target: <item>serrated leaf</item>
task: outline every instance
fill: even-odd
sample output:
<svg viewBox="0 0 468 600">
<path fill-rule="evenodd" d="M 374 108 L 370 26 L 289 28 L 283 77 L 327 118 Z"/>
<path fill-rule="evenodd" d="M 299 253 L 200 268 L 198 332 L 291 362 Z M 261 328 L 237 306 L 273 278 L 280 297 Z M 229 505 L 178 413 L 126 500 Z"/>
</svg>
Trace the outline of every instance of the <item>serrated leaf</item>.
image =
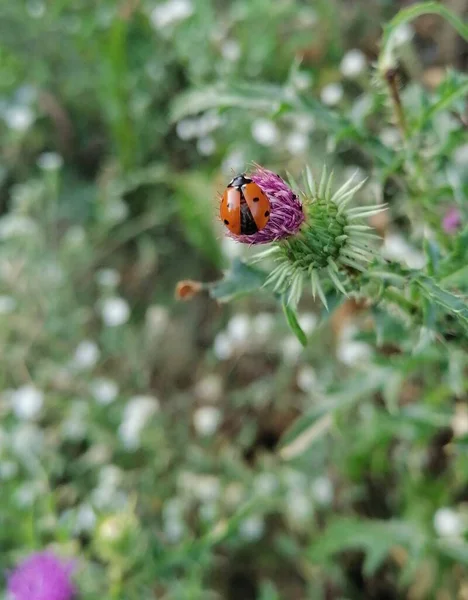
<svg viewBox="0 0 468 600">
<path fill-rule="evenodd" d="M 430 277 L 421 277 L 415 280 L 426 297 L 440 306 L 447 312 L 459 319 L 468 328 L 468 306 L 466 300 L 460 296 L 454 294 L 441 288 Z"/>
<path fill-rule="evenodd" d="M 274 112 L 291 104 L 282 87 L 268 84 L 250 84 L 239 83 L 235 84 L 220 84 L 209 86 L 199 89 L 193 89 L 183 93 L 176 98 L 171 107 L 170 118 L 173 123 L 187 116 L 199 113 L 214 108 L 231 108 L 235 107 L 243 109 Z"/>
<path fill-rule="evenodd" d="M 388 521 L 376 520 L 362 520 L 352 517 L 339 517 L 332 520 L 309 550 L 309 557 L 312 561 L 321 562 L 326 562 L 339 552 L 354 549 L 364 551 L 366 555 L 364 566 L 365 576 L 372 576 L 376 571 L 394 547 L 401 546 L 413 553 L 417 553 L 423 546 L 426 540 L 424 533 L 413 524 L 402 520 L 393 519 Z"/>
<path fill-rule="evenodd" d="M 309 449 L 314 442 L 327 432 L 333 421 L 333 416 L 336 411 L 348 408 L 368 395 L 382 388 L 388 376 L 388 369 L 374 368 L 370 371 L 345 381 L 338 391 L 327 395 L 326 399 L 307 414 L 298 418 L 282 437 L 279 446 L 279 453 L 281 457 L 288 460 L 294 458 Z"/>
<path fill-rule="evenodd" d="M 460 74 L 456 74 L 453 72 L 449 72 L 437 91 L 438 99 L 425 110 L 423 112 L 416 127 L 419 130 L 431 121 L 436 114 L 448 108 L 458 100 L 464 99 L 468 94 L 468 78 Z"/>
<path fill-rule="evenodd" d="M 298 320 L 296 311 L 283 299 L 282 304 L 283 310 L 289 327 L 294 334 L 302 345 L 303 347 L 307 347 L 307 337 L 300 325 Z"/>
<path fill-rule="evenodd" d="M 224 303 L 234 299 L 260 290 L 264 284 L 267 276 L 265 272 L 248 265 L 239 259 L 235 259 L 229 269 L 221 280 L 209 285 L 209 292 L 212 298 Z"/>
</svg>

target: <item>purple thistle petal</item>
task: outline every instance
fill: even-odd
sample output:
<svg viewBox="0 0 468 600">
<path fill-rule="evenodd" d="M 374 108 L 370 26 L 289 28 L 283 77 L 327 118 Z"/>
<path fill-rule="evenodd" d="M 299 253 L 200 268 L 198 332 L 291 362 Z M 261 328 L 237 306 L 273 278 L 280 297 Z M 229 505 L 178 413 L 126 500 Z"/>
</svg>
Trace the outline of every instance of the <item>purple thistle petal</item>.
<svg viewBox="0 0 468 600">
<path fill-rule="evenodd" d="M 75 588 L 70 579 L 75 566 L 72 561 L 62 561 L 50 552 L 45 551 L 28 556 L 8 577 L 7 591 L 12 600 L 71 600 L 75 594 Z"/>
<path fill-rule="evenodd" d="M 254 182 L 258 185 L 267 196 L 270 202 L 270 217 L 265 227 L 259 231 L 251 235 L 236 235 L 228 232 L 229 237 L 239 242 L 249 244 L 264 244 L 279 240 L 293 235 L 297 233 L 305 219 L 302 205 L 298 197 L 284 181 L 280 176 L 260 166 L 256 166 L 255 170 L 249 175 Z"/>
<path fill-rule="evenodd" d="M 442 226 L 444 230 L 447 234 L 453 234 L 457 231 L 461 224 L 461 213 L 457 207 L 451 207 L 446 213 L 444 217 L 442 222 Z"/>
</svg>

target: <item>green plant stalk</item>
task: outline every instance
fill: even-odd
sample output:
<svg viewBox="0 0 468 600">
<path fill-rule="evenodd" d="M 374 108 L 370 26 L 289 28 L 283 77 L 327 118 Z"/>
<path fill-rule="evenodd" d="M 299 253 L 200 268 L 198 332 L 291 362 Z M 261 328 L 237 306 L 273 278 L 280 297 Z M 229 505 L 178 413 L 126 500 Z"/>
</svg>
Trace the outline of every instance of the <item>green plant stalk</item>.
<svg viewBox="0 0 468 600">
<path fill-rule="evenodd" d="M 395 69 L 388 69 L 384 74 L 385 80 L 389 89 L 397 124 L 403 139 L 407 139 L 408 133 L 407 124 L 402 101 L 399 91 L 397 77 L 397 73 Z"/>
<path fill-rule="evenodd" d="M 391 58 L 394 45 L 394 37 L 397 30 L 401 25 L 408 23 L 423 15 L 430 14 L 435 14 L 440 16 L 449 22 L 464 40 L 468 42 L 468 26 L 464 24 L 457 14 L 444 6 L 436 2 L 428 2 L 417 4 L 402 10 L 384 27 L 384 31 L 382 39 L 382 45 L 378 61 L 378 67 L 380 72 L 385 72 L 388 65 L 392 63 Z"/>
</svg>

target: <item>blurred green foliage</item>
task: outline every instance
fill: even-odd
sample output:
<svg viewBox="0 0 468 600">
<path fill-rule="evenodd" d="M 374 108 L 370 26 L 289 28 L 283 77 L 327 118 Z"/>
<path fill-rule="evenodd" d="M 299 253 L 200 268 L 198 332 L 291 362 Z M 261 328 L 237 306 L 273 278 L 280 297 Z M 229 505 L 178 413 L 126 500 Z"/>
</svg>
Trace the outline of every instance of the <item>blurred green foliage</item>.
<svg viewBox="0 0 468 600">
<path fill-rule="evenodd" d="M 187 0 L 63 1 L 32 0 L 0 4 L 0 564 L 2 588 L 8 571 L 24 555 L 47 546 L 78 559 L 80 599 L 302 599 L 465 598 L 468 592 L 467 325 L 467 214 L 468 172 L 466 43 L 437 16 L 389 21 L 402 6 L 392 1 L 345 1 Z M 373 224 L 383 237 L 382 254 L 389 266 L 367 273 L 373 302 L 329 297 L 329 313 L 306 296 L 295 315 L 260 290 L 265 273 L 243 262 L 253 251 L 228 242 L 217 221 L 217 197 L 233 173 L 254 162 L 297 176 L 308 163 L 316 174 L 326 162 L 339 181 L 355 171 L 368 179 L 360 203 L 389 202 L 388 216 Z M 174 302 L 174 284 L 187 278 L 213 282 L 189 304 Z M 404 120 L 400 119 L 383 74 L 396 68 Z M 444 226 L 448 212 L 456 210 L 456 225 Z M 454 22 L 462 36 L 466 27 L 460 18 Z M 382 25 L 387 22 L 384 51 L 381 45 Z M 446 39 L 456 40 L 447 59 Z"/>
</svg>

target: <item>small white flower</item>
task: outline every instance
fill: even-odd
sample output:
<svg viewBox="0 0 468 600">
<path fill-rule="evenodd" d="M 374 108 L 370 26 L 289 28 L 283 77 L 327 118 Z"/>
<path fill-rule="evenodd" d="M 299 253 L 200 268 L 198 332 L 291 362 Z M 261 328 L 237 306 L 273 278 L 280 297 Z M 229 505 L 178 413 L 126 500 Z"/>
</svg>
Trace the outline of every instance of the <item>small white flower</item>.
<svg viewBox="0 0 468 600">
<path fill-rule="evenodd" d="M 463 402 L 458 402 L 455 407 L 455 412 L 452 419 L 451 425 L 453 429 L 455 437 L 462 437 L 468 434 L 468 408 Z"/>
<path fill-rule="evenodd" d="M 241 55 L 241 50 L 240 46 L 238 42 L 234 40 L 227 40 L 222 43 L 221 48 L 221 53 L 223 58 L 231 62 L 235 62 L 238 61 Z"/>
<path fill-rule="evenodd" d="M 299 16 L 300 14 L 300 22 L 302 26 L 307 28 L 312 27 L 319 21 L 319 17 L 315 9 L 308 6 L 304 6 L 300 11 Z"/>
<path fill-rule="evenodd" d="M 387 126 L 389 127 L 384 127 L 381 131 L 379 136 L 382 143 L 387 146 L 391 148 L 397 148 L 401 143 L 401 136 L 397 129 L 394 127 Z"/>
<path fill-rule="evenodd" d="M 159 410 L 159 402 L 157 398 L 152 396 L 135 396 L 129 400 L 125 407 L 122 421 L 118 431 L 119 435 L 123 442 L 124 446 L 128 449 L 135 449 L 139 446 L 141 433 L 151 416 Z"/>
<path fill-rule="evenodd" d="M 303 350 L 303 347 L 295 336 L 288 336 L 283 340 L 281 348 L 284 360 L 289 363 L 293 363 L 297 361 Z"/>
<path fill-rule="evenodd" d="M 364 342 L 348 340 L 343 340 L 339 345 L 337 349 L 337 358 L 343 363 L 349 366 L 355 366 L 367 364 L 372 354 L 372 350 L 370 346 Z"/>
<path fill-rule="evenodd" d="M 393 36 L 393 41 L 396 46 L 400 46 L 408 42 L 412 39 L 414 35 L 414 31 L 411 25 L 407 23 L 401 25 L 394 31 Z"/>
<path fill-rule="evenodd" d="M 443 507 L 438 509 L 434 515 L 433 521 L 434 529 L 439 536 L 448 537 L 455 537 L 460 535 L 463 531 L 463 525 L 461 517 L 454 509 L 447 507 Z"/>
<path fill-rule="evenodd" d="M 286 501 L 286 509 L 289 520 L 295 524 L 302 524 L 310 519 L 313 511 L 312 503 L 310 499 L 305 493 L 294 491 L 287 494 Z"/>
<path fill-rule="evenodd" d="M 308 148 L 309 143 L 309 139 L 307 134 L 301 131 L 297 131 L 292 133 L 286 138 L 285 142 L 285 146 L 289 152 L 293 155 L 300 155 L 304 153 Z"/>
<path fill-rule="evenodd" d="M 303 392 L 308 393 L 317 386 L 317 375 L 315 371 L 312 367 L 308 366 L 303 366 L 298 370 L 297 377 L 297 385 Z"/>
<path fill-rule="evenodd" d="M 0 295 L 0 315 L 12 313 L 15 309 L 17 304 L 15 299 L 10 296 L 4 295 Z"/>
<path fill-rule="evenodd" d="M 146 321 L 148 332 L 152 335 L 157 336 L 163 333 L 166 329 L 169 323 L 169 313 L 167 307 L 156 305 L 152 305 L 154 306 L 149 306 L 146 312 Z"/>
<path fill-rule="evenodd" d="M 239 505 L 245 498 L 245 488 L 241 483 L 237 482 L 233 482 L 228 484 L 224 490 L 224 501 L 228 507 L 232 509 Z"/>
<path fill-rule="evenodd" d="M 119 223 L 123 221 L 127 218 L 129 213 L 129 209 L 126 203 L 120 198 L 116 197 L 106 203 L 104 207 L 103 217 L 106 222 Z"/>
<path fill-rule="evenodd" d="M 382 248 L 382 252 L 386 258 L 387 258 L 399 261 L 414 269 L 419 269 L 424 267 L 426 263 L 426 259 L 423 253 L 418 251 L 413 247 L 400 235 L 396 233 L 388 233 L 385 237 Z"/>
<path fill-rule="evenodd" d="M 75 519 L 74 532 L 75 534 L 79 534 L 85 532 L 89 532 L 93 530 L 95 526 L 97 519 L 96 514 L 94 510 L 90 504 L 85 503 L 80 505 L 77 510 Z"/>
<path fill-rule="evenodd" d="M 206 524 L 214 522 L 218 515 L 218 509 L 216 503 L 204 503 L 200 505 L 199 510 L 200 519 Z"/>
<path fill-rule="evenodd" d="M 34 239 L 37 233 L 37 227 L 35 222 L 28 217 L 15 214 L 8 214 L 0 219 L 0 239 L 4 240 L 19 237 L 31 238 Z"/>
<path fill-rule="evenodd" d="M 330 83 L 324 87 L 321 91 L 321 99 L 324 104 L 328 106 L 335 106 L 339 104 L 343 98 L 344 92 L 342 85 L 339 83 Z"/>
<path fill-rule="evenodd" d="M 251 128 L 252 136 L 257 143 L 264 146 L 271 146 L 278 142 L 279 138 L 279 132 L 277 127 L 273 121 L 266 119 L 262 118 L 254 121 Z"/>
<path fill-rule="evenodd" d="M 87 403 L 81 400 L 76 400 L 71 404 L 69 414 L 65 421 L 62 422 L 62 435 L 67 439 L 75 441 L 81 440 L 86 436 L 87 428 L 87 421 L 89 413 L 89 408 Z"/>
<path fill-rule="evenodd" d="M 309 335 L 314 331 L 316 327 L 318 322 L 318 316 L 314 313 L 309 312 L 299 315 L 298 319 L 301 327 L 306 334 Z"/>
<path fill-rule="evenodd" d="M 123 482 L 124 475 L 121 469 L 115 465 L 109 464 L 102 467 L 99 472 L 99 486 L 111 487 L 115 489 Z"/>
<path fill-rule="evenodd" d="M 169 543 L 177 543 L 182 539 L 184 534 L 185 528 L 183 521 L 179 519 L 171 518 L 169 519 L 165 519 L 163 525 L 163 530 L 166 538 Z"/>
<path fill-rule="evenodd" d="M 242 150 L 236 149 L 227 155 L 223 162 L 221 166 L 223 173 L 227 174 L 232 176 L 232 173 L 237 173 L 243 170 L 245 166 L 246 158 L 244 153 Z M 240 243 L 235 245 L 240 246 Z"/>
<path fill-rule="evenodd" d="M 116 269 L 108 268 L 105 268 L 98 270 L 95 277 L 96 281 L 100 286 L 110 288 L 115 288 L 119 285 L 121 278 L 119 273 Z"/>
<path fill-rule="evenodd" d="M 254 316 L 252 320 L 251 327 L 253 334 L 256 339 L 265 340 L 272 332 L 274 328 L 275 322 L 275 318 L 272 313 L 262 312 Z"/>
<path fill-rule="evenodd" d="M 241 313 L 233 316 L 228 323 L 227 327 L 227 331 L 228 335 L 233 343 L 237 346 L 244 344 L 251 336 L 251 324 L 250 317 L 246 314 Z"/>
<path fill-rule="evenodd" d="M 216 402 L 221 396 L 223 389 L 223 384 L 221 379 L 219 375 L 215 374 L 209 374 L 204 377 L 195 384 L 194 391 L 195 395 L 200 399 L 209 402 Z"/>
<path fill-rule="evenodd" d="M 67 230 L 64 236 L 63 241 L 63 245 L 68 249 L 75 250 L 77 249 L 81 250 L 86 242 L 86 233 L 83 227 L 78 225 L 74 225 Z"/>
<path fill-rule="evenodd" d="M 39 416 L 42 409 L 44 399 L 43 392 L 39 390 L 33 385 L 25 385 L 14 391 L 11 395 L 11 403 L 12 409 L 16 416 L 21 419 L 26 420 L 34 419 Z"/>
<path fill-rule="evenodd" d="M 45 171 L 55 171 L 61 168 L 63 164 L 63 158 L 58 153 L 54 152 L 45 152 L 38 157 L 37 162 L 38 167 Z"/>
<path fill-rule="evenodd" d="M 33 18 L 40 19 L 45 13 L 46 7 L 44 3 L 40 0 L 29 0 L 26 4 L 26 8 L 29 15 Z"/>
<path fill-rule="evenodd" d="M 316 479 L 312 483 L 311 488 L 311 492 L 314 499 L 319 505 L 326 506 L 332 502 L 334 493 L 332 483 L 329 478 L 325 476 L 321 476 Z"/>
<path fill-rule="evenodd" d="M 339 343 L 337 349 L 337 356 L 340 361 L 350 366 L 366 365 L 368 362 L 372 354 L 372 349 L 368 344 L 353 339 L 357 331 L 356 327 L 350 323 L 341 330 Z"/>
<path fill-rule="evenodd" d="M 16 475 L 18 471 L 18 467 L 16 463 L 12 461 L 5 460 L 0 462 L 0 480 L 8 480 L 12 479 Z"/>
<path fill-rule="evenodd" d="M 279 487 L 279 483 L 277 477 L 272 473 L 265 472 L 258 475 L 255 479 L 254 484 L 254 488 L 257 493 L 262 496 L 269 497 L 277 491 Z"/>
<path fill-rule="evenodd" d="M 110 379 L 102 377 L 93 380 L 90 385 L 91 392 L 94 397 L 99 404 L 103 405 L 107 405 L 114 401 L 120 391 L 116 382 Z"/>
<path fill-rule="evenodd" d="M 87 369 L 91 368 L 96 365 L 99 359 L 100 355 L 100 351 L 97 345 L 93 341 L 89 340 L 81 341 L 77 347 L 72 361 L 72 365 L 76 368 L 81 369 Z"/>
<path fill-rule="evenodd" d="M 453 155 L 453 158 L 456 164 L 461 167 L 465 167 L 468 166 L 468 143 L 460 146 L 456 149 Z"/>
<path fill-rule="evenodd" d="M 216 476 L 199 474 L 190 472 L 183 472 L 179 474 L 178 481 L 178 485 L 187 495 L 191 495 L 197 499 L 204 502 L 208 502 L 216 500 L 219 496 L 221 490 L 220 481 Z"/>
<path fill-rule="evenodd" d="M 12 449 L 15 454 L 22 459 L 29 461 L 31 456 L 38 457 L 42 452 L 44 445 L 44 434 L 37 426 L 31 423 L 22 423 L 12 430 L 11 445 Z"/>
<path fill-rule="evenodd" d="M 120 297 L 111 297 L 103 300 L 101 310 L 102 319 L 107 327 L 113 327 L 120 326 L 126 323 L 130 316 L 130 308 L 126 300 Z"/>
<path fill-rule="evenodd" d="M 290 491 L 295 492 L 304 492 L 307 486 L 308 479 L 304 473 L 291 469 L 289 469 L 283 472 L 282 477 L 284 484 Z"/>
<path fill-rule="evenodd" d="M 29 129 L 34 121 L 35 117 L 33 111 L 29 107 L 25 106 L 12 106 L 4 111 L 4 119 L 6 123 L 10 128 L 19 132 L 24 132 Z"/>
<path fill-rule="evenodd" d="M 213 111 L 207 111 L 198 119 L 197 124 L 198 135 L 201 137 L 206 136 L 212 132 L 216 129 L 221 125 L 223 121 L 221 117 L 217 112 Z"/>
<path fill-rule="evenodd" d="M 150 18 L 151 22 L 156 29 L 161 30 L 173 24 L 186 19 L 192 15 L 194 11 L 192 3 L 188 0 L 168 0 L 168 1 L 158 5 L 151 11 Z"/>
<path fill-rule="evenodd" d="M 303 91 L 309 88 L 312 82 L 311 76 L 308 72 L 304 71 L 299 71 L 294 74 L 293 83 L 294 87 L 298 90 Z"/>
<path fill-rule="evenodd" d="M 24 483 L 17 488 L 14 494 L 15 501 L 19 506 L 24 508 L 32 506 L 37 500 L 45 491 L 43 482 L 37 481 L 38 480 Z"/>
<path fill-rule="evenodd" d="M 234 346 L 230 337 L 224 332 L 219 332 L 216 336 L 214 341 L 213 350 L 216 357 L 220 360 L 225 360 L 229 359 L 232 355 L 234 351 Z"/>
<path fill-rule="evenodd" d="M 265 528 L 265 524 L 263 518 L 256 516 L 252 516 L 245 519 L 240 523 L 239 528 L 239 533 L 240 537 L 247 541 L 257 541 L 263 536 Z"/>
<path fill-rule="evenodd" d="M 341 72 L 345 77 L 350 78 L 356 78 L 366 69 L 367 63 L 366 57 L 362 51 L 358 49 L 352 49 L 346 53 L 341 62 L 340 68 Z"/>
<path fill-rule="evenodd" d="M 214 139 L 210 136 L 200 138 L 197 142 L 197 149 L 199 153 L 203 156 L 210 156 L 215 152 L 216 148 L 216 143 Z"/>
<path fill-rule="evenodd" d="M 176 132 L 178 137 L 182 140 L 186 141 L 197 137 L 198 133 L 198 125 L 196 119 L 183 119 L 177 123 L 176 128 Z"/>
<path fill-rule="evenodd" d="M 210 436 L 214 434 L 218 428 L 222 417 L 221 412 L 218 408 L 210 406 L 205 406 L 197 409 L 193 415 L 193 421 L 196 432 L 201 436 Z"/>
</svg>

